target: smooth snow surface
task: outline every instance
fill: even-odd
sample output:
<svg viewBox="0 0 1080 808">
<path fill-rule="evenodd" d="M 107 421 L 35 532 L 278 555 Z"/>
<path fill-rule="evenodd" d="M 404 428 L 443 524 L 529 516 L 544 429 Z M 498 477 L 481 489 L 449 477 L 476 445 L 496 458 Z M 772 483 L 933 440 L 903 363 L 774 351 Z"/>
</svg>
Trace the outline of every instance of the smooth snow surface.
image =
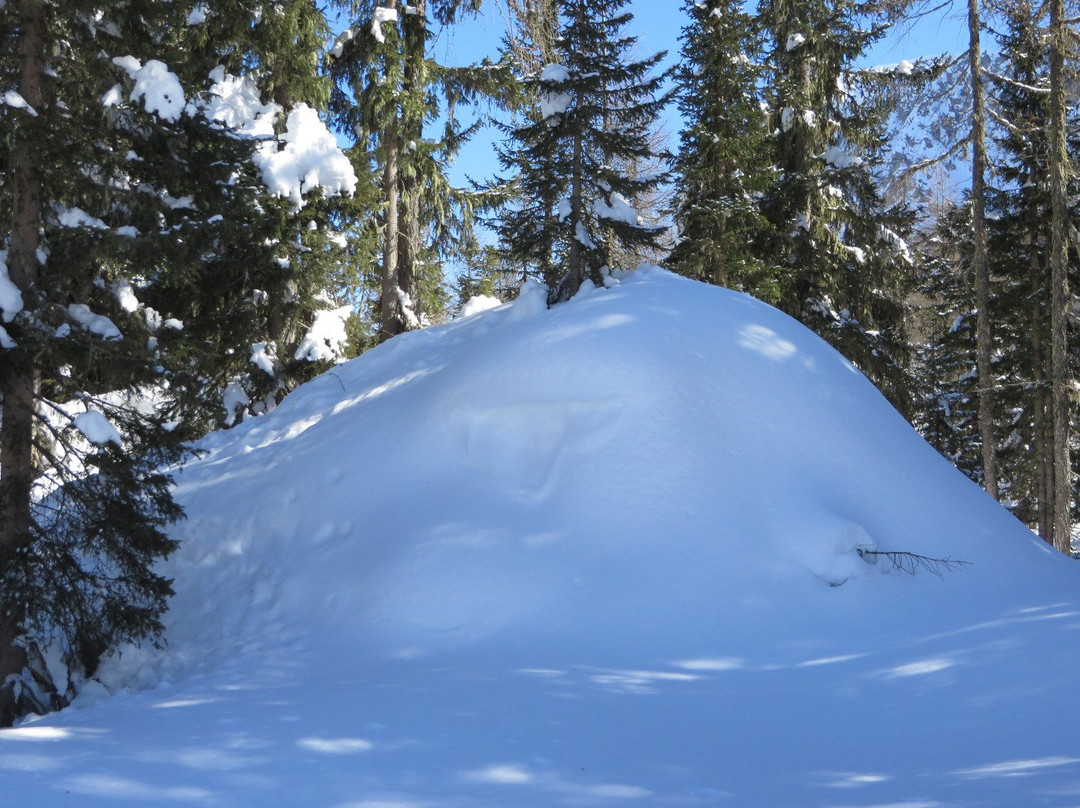
<svg viewBox="0 0 1080 808">
<path fill-rule="evenodd" d="M 294 391 L 273 413 L 211 437 L 177 482 L 189 519 L 175 529 L 184 546 L 167 566 L 176 588 L 166 651 L 131 650 L 105 666 L 102 686 L 75 708 L 0 734 L 0 804 L 47 806 L 325 806 L 329 808 L 550 808 L 554 806 L 731 806 L 735 808 L 1000 806 L 1073 806 L 1080 802 L 1078 569 L 1046 547 L 924 444 L 851 365 L 794 321 L 745 296 L 645 268 L 547 311 L 541 287 L 529 286 L 520 302 L 396 339 Z M 859 548 L 967 560 L 967 568 L 912 576 L 860 558 Z"/>
</svg>

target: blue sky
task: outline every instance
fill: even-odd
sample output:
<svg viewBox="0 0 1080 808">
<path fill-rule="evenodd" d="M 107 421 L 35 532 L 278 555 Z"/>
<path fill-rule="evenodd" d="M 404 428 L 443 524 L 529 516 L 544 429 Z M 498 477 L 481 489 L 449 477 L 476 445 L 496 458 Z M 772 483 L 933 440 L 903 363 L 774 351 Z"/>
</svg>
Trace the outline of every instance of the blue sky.
<svg viewBox="0 0 1080 808">
<path fill-rule="evenodd" d="M 867 64 L 886 64 L 949 52 L 960 53 L 966 48 L 965 5 L 955 2 L 955 7 L 939 11 L 916 23 L 898 25 L 890 37 L 879 43 L 867 57 Z M 434 45 L 433 52 L 437 58 L 451 64 L 464 64 L 478 61 L 485 56 L 495 56 L 503 34 L 504 24 L 498 0 L 487 0 L 480 15 L 441 33 Z M 680 0 L 638 0 L 627 5 L 634 17 L 630 30 L 637 38 L 641 55 L 647 55 L 664 50 L 668 51 L 667 65 L 679 59 L 679 37 L 686 20 Z M 481 132 L 462 152 L 452 173 L 452 182 L 463 184 L 467 175 L 477 180 L 492 177 L 499 170 L 488 138 Z M 663 123 L 671 136 L 676 138 L 679 126 L 677 109 L 673 103 L 667 111 Z"/>
</svg>

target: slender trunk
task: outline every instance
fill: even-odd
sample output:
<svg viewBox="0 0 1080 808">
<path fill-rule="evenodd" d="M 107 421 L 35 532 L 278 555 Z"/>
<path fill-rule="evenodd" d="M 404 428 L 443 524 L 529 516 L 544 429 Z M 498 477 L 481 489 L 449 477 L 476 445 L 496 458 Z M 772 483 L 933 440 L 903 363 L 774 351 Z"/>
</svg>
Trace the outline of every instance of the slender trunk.
<svg viewBox="0 0 1080 808">
<path fill-rule="evenodd" d="M 383 194 L 386 207 L 380 308 L 381 314 L 379 341 L 386 341 L 404 330 L 401 315 L 401 305 L 399 299 L 399 272 L 398 268 L 400 228 L 399 219 L 399 173 L 400 135 L 397 111 L 382 134 L 384 155 L 383 182 Z M 397 7 L 397 0 L 387 0 L 383 7 L 393 9 Z"/>
<path fill-rule="evenodd" d="M 972 112 L 972 220 L 973 254 L 972 261 L 975 284 L 977 316 L 976 326 L 977 352 L 976 363 L 979 383 L 978 416 L 985 490 L 996 501 L 999 495 L 994 409 L 993 371 L 991 356 L 990 288 L 985 211 L 986 195 L 985 175 L 987 162 L 986 153 L 984 85 L 981 66 L 980 22 L 978 0 L 968 0 L 969 50 L 969 68 L 973 103 Z"/>
<path fill-rule="evenodd" d="M 400 313 L 398 261 L 399 249 L 399 208 L 398 165 L 399 149 L 396 121 L 389 125 L 384 133 L 384 151 L 383 190 L 386 208 L 383 250 L 380 341 L 387 340 L 403 331 Z"/>
<path fill-rule="evenodd" d="M 3 417 L 0 426 L 0 575 L 17 575 L 18 554 L 30 545 L 32 533 L 32 493 L 35 474 L 33 452 L 34 411 L 39 389 L 39 376 L 32 358 L 16 347 L 10 354 L 0 375 L 0 393 L 3 397 Z M 37 294 L 39 231 L 42 215 L 42 199 L 39 172 L 40 157 L 33 136 L 19 136 L 13 145 L 10 176 L 14 209 L 7 263 L 10 280 L 23 292 L 24 307 L 32 307 Z M 31 107 L 42 110 L 42 78 L 45 73 L 45 6 L 40 0 L 24 0 L 19 11 L 18 56 L 21 68 L 19 92 Z M 22 630 L 23 615 L 18 610 L 20 606 L 5 594 L 0 599 L 5 609 L 0 616 L 0 684 L 10 675 L 21 673 L 27 662 L 25 651 L 14 643 Z M 8 725 L 22 713 L 12 687 L 0 685 L 0 726 Z M 18 330 L 13 328 L 13 336 L 18 338 Z"/>
<path fill-rule="evenodd" d="M 1069 440 L 1071 432 L 1069 420 L 1067 332 L 1067 307 L 1068 297 L 1067 264 L 1068 215 L 1067 204 L 1067 184 L 1069 165 L 1066 130 L 1065 55 L 1068 43 L 1064 0 L 1050 0 L 1050 85 L 1049 158 L 1051 205 L 1051 240 L 1050 263 L 1051 287 L 1051 406 L 1053 417 L 1054 461 L 1053 512 L 1055 547 L 1065 554 L 1071 553 L 1071 487 L 1072 479 Z"/>
<path fill-rule="evenodd" d="M 1047 344 L 1045 322 L 1045 308 L 1043 292 L 1047 287 L 1044 268 L 1032 236 L 1029 244 L 1030 256 L 1029 260 L 1032 294 L 1032 306 L 1030 326 L 1032 337 L 1032 375 L 1033 385 L 1032 416 L 1034 435 L 1036 513 L 1038 534 L 1044 541 L 1053 544 L 1053 522 L 1050 508 L 1053 480 L 1053 443 L 1047 384 Z M 1037 232 L 1038 224 L 1033 222 L 1028 225 L 1031 234 Z"/>
<path fill-rule="evenodd" d="M 583 217 L 583 145 L 581 132 L 576 132 L 573 137 L 571 191 L 570 204 L 570 224 L 572 231 L 570 235 L 570 249 L 567 264 L 567 270 L 562 289 L 558 291 L 558 300 L 567 300 L 579 290 L 585 276 L 585 246 L 581 241 L 586 235 Z M 578 104 L 580 109 L 581 99 L 579 93 Z"/>
<path fill-rule="evenodd" d="M 420 215 L 420 183 L 419 170 L 413 145 L 421 140 L 423 133 L 423 112 L 426 91 L 423 66 L 426 55 L 426 0 L 418 0 L 410 5 L 403 23 L 404 72 L 402 96 L 404 100 L 400 141 L 408 145 L 411 157 L 403 159 L 400 174 L 401 200 L 398 265 L 398 286 L 410 299 L 415 307 L 418 302 L 417 278 L 421 236 Z"/>
</svg>

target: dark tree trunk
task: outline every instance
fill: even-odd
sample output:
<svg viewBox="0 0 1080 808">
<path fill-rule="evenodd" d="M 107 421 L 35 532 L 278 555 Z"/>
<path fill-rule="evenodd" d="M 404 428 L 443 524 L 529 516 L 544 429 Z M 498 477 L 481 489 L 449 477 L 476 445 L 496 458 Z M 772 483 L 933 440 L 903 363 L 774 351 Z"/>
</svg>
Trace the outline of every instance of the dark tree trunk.
<svg viewBox="0 0 1080 808">
<path fill-rule="evenodd" d="M 33 447 L 35 401 L 38 395 L 39 377 L 32 358 L 20 349 L 9 352 L 0 376 L 0 393 L 3 397 L 3 417 L 0 429 L 0 577 L 0 582 L 17 573 L 18 555 L 30 546 L 32 524 L 31 497 L 35 474 Z M 10 280 L 21 290 L 25 307 L 34 306 L 38 274 L 37 252 L 40 245 L 39 229 L 42 218 L 42 203 L 39 170 L 40 157 L 33 136 L 19 137 L 12 148 L 10 180 L 13 194 L 13 218 L 7 263 Z M 45 71 L 45 5 L 39 0 L 23 0 L 19 13 L 18 55 L 21 65 L 19 92 L 31 107 L 42 109 L 42 81 Z M 27 663 L 25 651 L 16 645 L 24 617 L 19 610 L 20 604 L 5 591 L 0 599 L 7 613 L 0 614 L 0 726 L 7 725 L 21 713 L 12 687 L 2 685 L 7 676 L 21 673 Z"/>
<path fill-rule="evenodd" d="M 400 203 L 399 176 L 400 134 L 396 111 L 394 117 L 382 134 L 384 151 L 383 188 L 385 211 L 380 309 L 381 319 L 379 340 L 386 341 L 404 330 L 399 297 L 399 246 L 400 232 L 399 207 Z M 392 9 L 397 8 L 397 0 L 387 0 L 383 7 Z"/>
<path fill-rule="evenodd" d="M 404 71 L 403 96 L 405 103 L 402 113 L 401 142 L 410 144 L 406 170 L 401 172 L 399 252 L 398 259 L 398 287 L 408 296 L 414 307 L 418 305 L 417 264 L 421 250 L 420 201 L 420 178 L 416 152 L 411 144 L 418 144 L 423 136 L 423 115 L 426 87 L 423 73 L 426 56 L 426 0 L 417 0 L 410 8 L 403 22 Z"/>
<path fill-rule="evenodd" d="M 1051 241 L 1050 264 L 1051 286 L 1051 407 L 1053 416 L 1054 468 L 1053 502 L 1054 546 L 1065 554 L 1071 553 L 1071 497 L 1072 479 L 1069 440 L 1071 432 L 1069 418 L 1067 331 L 1068 282 L 1067 273 L 1068 228 L 1067 187 L 1069 168 L 1066 128 L 1065 56 L 1068 45 L 1068 30 L 1066 22 L 1064 0 L 1050 0 L 1050 85 L 1049 158 L 1051 205 Z"/>
<path fill-rule="evenodd" d="M 977 317 L 976 327 L 977 353 L 976 359 L 979 387 L 978 416 L 985 490 L 995 500 L 999 499 L 997 456 L 994 429 L 994 374 L 991 357 L 990 285 L 987 249 L 987 234 L 985 213 L 986 195 L 985 173 L 987 164 L 986 151 L 984 85 L 981 67 L 980 21 L 978 0 L 968 0 L 969 50 L 969 67 L 973 103 L 972 112 L 972 224 L 973 250 L 972 265 L 975 282 Z"/>
</svg>

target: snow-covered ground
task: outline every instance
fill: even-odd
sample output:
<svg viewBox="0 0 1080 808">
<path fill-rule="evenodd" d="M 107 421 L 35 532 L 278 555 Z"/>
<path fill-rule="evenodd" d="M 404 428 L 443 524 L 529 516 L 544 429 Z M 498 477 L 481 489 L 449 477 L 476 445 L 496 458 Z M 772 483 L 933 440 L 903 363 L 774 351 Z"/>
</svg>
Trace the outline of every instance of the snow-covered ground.
<svg viewBox="0 0 1080 808">
<path fill-rule="evenodd" d="M 297 390 L 273 413 L 206 440 L 207 455 L 182 471 L 177 492 L 190 517 L 175 529 L 184 546 L 168 564 L 176 589 L 165 651 L 132 649 L 104 668 L 104 686 L 67 711 L 0 733 L 0 806 L 325 806 L 329 808 L 549 808 L 553 806 L 730 806 L 741 808 L 1080 805 L 1080 569 L 1053 553 L 929 448 L 846 361 L 792 320 L 745 296 L 646 269 L 547 311 L 539 289 L 526 287 L 521 300 L 435 329 L 406 334 Z M 910 575 L 859 549 L 906 552 L 970 562 L 963 568 Z"/>
</svg>

